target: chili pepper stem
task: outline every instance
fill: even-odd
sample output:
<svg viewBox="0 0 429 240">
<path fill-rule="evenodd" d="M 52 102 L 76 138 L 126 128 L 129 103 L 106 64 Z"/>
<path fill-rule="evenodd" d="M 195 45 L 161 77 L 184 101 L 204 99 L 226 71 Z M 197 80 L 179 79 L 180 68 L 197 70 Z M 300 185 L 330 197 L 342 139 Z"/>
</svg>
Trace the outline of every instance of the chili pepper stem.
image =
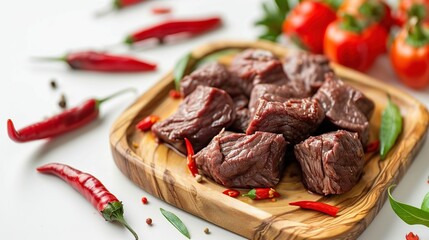
<svg viewBox="0 0 429 240">
<path fill-rule="evenodd" d="M 124 211 L 122 203 L 118 201 L 114 201 L 116 202 L 111 202 L 106 206 L 102 212 L 101 212 L 104 218 L 108 221 L 116 221 L 127 228 L 134 236 L 136 240 L 138 240 L 138 236 L 135 231 L 131 228 L 125 220 L 123 216 Z"/>
<path fill-rule="evenodd" d="M 67 60 L 67 55 L 60 57 L 32 57 L 31 59 L 35 61 L 47 61 L 51 62 L 53 61 L 62 62 L 66 62 Z"/>
<path fill-rule="evenodd" d="M 97 107 L 98 109 L 100 105 L 106 101 L 107 101 L 115 97 L 124 94 L 122 93 L 131 92 L 137 93 L 137 90 L 134 88 L 127 88 L 112 94 L 106 97 L 101 99 L 97 99 L 96 102 L 97 100 Z"/>
</svg>

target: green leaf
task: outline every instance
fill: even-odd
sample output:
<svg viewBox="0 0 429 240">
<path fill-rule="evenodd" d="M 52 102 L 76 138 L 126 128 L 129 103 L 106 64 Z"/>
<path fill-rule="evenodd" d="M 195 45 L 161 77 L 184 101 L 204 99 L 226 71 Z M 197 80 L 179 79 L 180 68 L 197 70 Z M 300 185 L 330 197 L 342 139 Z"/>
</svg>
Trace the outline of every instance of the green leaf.
<svg viewBox="0 0 429 240">
<path fill-rule="evenodd" d="M 429 227 L 429 212 L 427 212 L 421 209 L 402 203 L 395 200 L 392 196 L 390 192 L 390 189 L 394 186 L 390 186 L 388 189 L 388 195 L 390 204 L 394 212 L 406 223 L 410 225 L 420 224 Z"/>
<path fill-rule="evenodd" d="M 395 143 L 398 137 L 402 130 L 402 117 L 398 106 L 391 101 L 390 96 L 388 96 L 388 103 L 382 114 L 380 132 L 380 151 L 381 159 L 384 159 Z"/>
<path fill-rule="evenodd" d="M 189 239 L 190 239 L 190 235 L 187 228 L 186 227 L 182 221 L 173 213 L 163 209 L 164 208 L 160 208 L 160 210 L 162 214 L 177 230 Z"/>
<path fill-rule="evenodd" d="M 424 211 L 429 212 L 429 191 L 425 196 L 422 202 L 421 209 Z"/>
<path fill-rule="evenodd" d="M 180 90 L 180 82 L 182 78 L 186 75 L 189 64 L 189 62 L 193 60 L 194 59 L 191 53 L 188 53 L 179 60 L 175 66 L 173 70 L 173 75 L 174 77 L 176 90 Z"/>
<path fill-rule="evenodd" d="M 287 14 L 290 10 L 289 0 L 274 0 L 274 4 L 270 5 L 266 2 L 262 3 L 262 6 L 264 14 L 262 18 L 255 22 L 255 26 L 261 26 L 265 27 L 265 31 L 259 36 L 259 39 L 263 39 L 275 42 L 277 41 L 277 37 L 282 33 L 282 26 L 284 21 Z"/>
<path fill-rule="evenodd" d="M 224 56 L 236 54 L 242 50 L 236 49 L 225 49 L 223 50 L 217 51 L 208 55 L 201 59 L 196 63 L 196 68 L 197 68 L 207 63 L 212 62 L 218 61 L 219 59 L 220 58 Z"/>
<path fill-rule="evenodd" d="M 286 15 L 289 11 L 290 9 L 288 0 L 275 0 L 275 2 L 279 11 L 279 13 L 284 14 L 282 15 Z"/>
</svg>

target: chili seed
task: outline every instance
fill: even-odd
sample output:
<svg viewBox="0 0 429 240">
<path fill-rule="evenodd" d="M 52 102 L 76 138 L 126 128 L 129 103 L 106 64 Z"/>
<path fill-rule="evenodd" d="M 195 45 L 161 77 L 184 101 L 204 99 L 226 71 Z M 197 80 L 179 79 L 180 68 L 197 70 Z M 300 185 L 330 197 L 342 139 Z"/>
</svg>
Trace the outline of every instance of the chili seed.
<svg viewBox="0 0 429 240">
<path fill-rule="evenodd" d="M 205 235 L 206 234 L 209 234 L 210 232 L 208 228 L 206 227 L 204 230 Z"/>
<path fill-rule="evenodd" d="M 139 146 L 137 143 L 133 142 L 132 144 L 133 148 L 138 148 Z"/>
<path fill-rule="evenodd" d="M 152 225 L 152 219 L 151 218 L 147 218 L 146 221 L 146 222 L 148 225 Z"/>
<path fill-rule="evenodd" d="M 52 89 L 57 89 L 57 84 L 55 80 L 56 79 L 52 79 L 50 82 L 50 85 Z"/>
<path fill-rule="evenodd" d="M 141 201 L 142 201 L 143 204 L 147 204 L 148 202 L 147 198 L 146 197 L 142 197 Z"/>
<path fill-rule="evenodd" d="M 196 183 L 197 182 L 199 183 L 202 182 L 202 176 L 198 174 L 195 176 Z"/>
<path fill-rule="evenodd" d="M 60 101 L 58 103 L 59 107 L 63 109 L 64 109 L 68 106 L 67 105 L 66 99 L 64 94 L 61 94 Z"/>
</svg>

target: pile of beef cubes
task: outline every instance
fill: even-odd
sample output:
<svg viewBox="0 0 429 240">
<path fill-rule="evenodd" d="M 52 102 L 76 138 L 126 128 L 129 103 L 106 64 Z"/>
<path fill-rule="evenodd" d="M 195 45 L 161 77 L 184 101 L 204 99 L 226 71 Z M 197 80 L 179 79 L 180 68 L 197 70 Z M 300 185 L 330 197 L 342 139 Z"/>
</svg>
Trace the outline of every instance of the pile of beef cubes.
<svg viewBox="0 0 429 240">
<path fill-rule="evenodd" d="M 153 133 L 161 140 L 186 155 L 184 138 L 188 138 L 192 144 L 196 153 L 194 157 L 200 173 L 227 187 L 247 188 L 260 187 L 274 187 L 280 180 L 286 162 L 296 158 L 302 168 L 302 180 L 307 189 L 318 194 L 339 194 L 349 191 L 359 180 L 364 164 L 364 148 L 369 138 L 369 121 L 374 109 L 374 103 L 362 93 L 340 80 L 329 66 L 329 62 L 324 56 L 301 53 L 288 56 L 283 62 L 269 51 L 248 48 L 236 56 L 229 67 L 218 63 L 208 63 L 183 78 L 181 82 L 181 89 L 184 99 L 175 113 L 166 119 L 155 124 L 152 128 Z"/>
</svg>

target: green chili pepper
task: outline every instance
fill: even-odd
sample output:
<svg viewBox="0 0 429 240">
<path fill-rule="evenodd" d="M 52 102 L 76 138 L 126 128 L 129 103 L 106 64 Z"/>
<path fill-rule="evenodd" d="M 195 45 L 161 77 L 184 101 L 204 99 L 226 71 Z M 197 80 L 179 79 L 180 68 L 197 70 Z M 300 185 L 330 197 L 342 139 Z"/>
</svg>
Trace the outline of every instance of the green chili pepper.
<svg viewBox="0 0 429 240">
<path fill-rule="evenodd" d="M 190 62 L 194 60 L 194 58 L 191 53 L 188 53 L 179 60 L 175 66 L 173 72 L 175 83 L 176 90 L 180 90 L 180 82 L 187 72 L 190 64 Z"/>
<path fill-rule="evenodd" d="M 382 114 L 380 133 L 380 151 L 381 159 L 384 159 L 395 143 L 398 137 L 402 130 L 402 117 L 398 106 L 392 102 L 390 96 L 388 96 L 388 103 Z"/>
<path fill-rule="evenodd" d="M 390 189 L 395 186 L 390 186 L 388 189 L 388 195 L 390 204 L 394 212 L 406 223 L 410 225 L 420 224 L 429 227 L 429 212 L 397 201 L 393 198 L 390 192 Z M 425 200 L 427 201 L 426 198 L 425 196 Z"/>
<path fill-rule="evenodd" d="M 186 227 L 182 221 L 173 213 L 163 209 L 164 208 L 160 208 L 160 210 L 164 217 L 180 232 L 189 239 L 190 239 L 190 235 L 187 228 Z"/>
</svg>

